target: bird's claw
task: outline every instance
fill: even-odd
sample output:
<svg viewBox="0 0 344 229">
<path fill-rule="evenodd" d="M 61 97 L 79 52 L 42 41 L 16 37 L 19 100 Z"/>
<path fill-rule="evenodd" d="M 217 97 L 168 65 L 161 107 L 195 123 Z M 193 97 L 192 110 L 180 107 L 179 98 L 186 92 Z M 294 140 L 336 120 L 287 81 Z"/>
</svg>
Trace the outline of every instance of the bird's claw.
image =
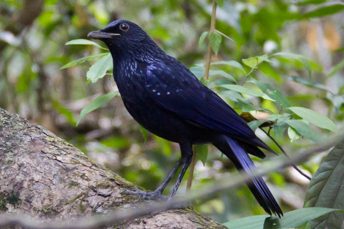
<svg viewBox="0 0 344 229">
<path fill-rule="evenodd" d="M 136 189 L 134 190 L 126 190 L 124 193 L 131 195 L 135 195 L 140 197 L 141 199 L 148 200 L 166 200 L 169 198 L 163 195 L 162 195 L 161 191 L 157 190 L 158 191 L 147 192 Z"/>
</svg>

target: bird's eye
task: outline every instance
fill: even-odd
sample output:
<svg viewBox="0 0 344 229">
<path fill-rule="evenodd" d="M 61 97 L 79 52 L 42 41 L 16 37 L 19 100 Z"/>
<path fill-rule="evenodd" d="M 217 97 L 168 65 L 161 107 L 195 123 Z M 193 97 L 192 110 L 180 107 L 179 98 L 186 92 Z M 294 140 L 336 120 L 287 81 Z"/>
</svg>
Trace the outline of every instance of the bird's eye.
<svg viewBox="0 0 344 229">
<path fill-rule="evenodd" d="M 129 29 L 129 25 L 126 23 L 122 23 L 122 25 L 121 23 L 119 27 L 120 29 L 121 30 L 125 32 L 127 32 Z"/>
</svg>

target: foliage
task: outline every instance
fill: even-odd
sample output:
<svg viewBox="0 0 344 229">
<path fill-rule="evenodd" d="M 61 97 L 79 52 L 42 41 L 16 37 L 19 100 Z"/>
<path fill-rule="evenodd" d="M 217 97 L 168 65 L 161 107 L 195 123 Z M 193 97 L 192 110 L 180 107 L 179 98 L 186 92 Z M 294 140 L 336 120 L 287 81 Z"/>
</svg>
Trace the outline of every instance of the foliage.
<svg viewBox="0 0 344 229">
<path fill-rule="evenodd" d="M 320 165 L 320 167 L 314 176 L 310 184 L 306 194 L 305 201 L 305 207 L 327 207 L 343 209 L 344 204 L 344 200 L 343 196 L 344 192 L 344 179 L 340 179 L 344 177 L 344 142 L 336 146 L 323 160 Z M 320 218 L 316 220 L 311 222 L 311 228 L 325 228 L 323 227 L 335 228 L 343 223 L 344 219 L 344 214 L 336 213 L 331 214 Z"/>
<path fill-rule="evenodd" d="M 132 0 L 106 1 L 65 1 L 47 0 L 31 25 L 23 22 L 13 15 L 21 15 L 25 3 L 38 4 L 35 0 L 7 1 L 0 2 L 0 49 L 1 53 L 0 68 L 0 106 L 38 122 L 67 137 L 86 152 L 95 153 L 108 162 L 108 155 L 115 155 L 119 162 L 107 165 L 126 178 L 148 189 L 153 189 L 161 180 L 172 163 L 178 159 L 178 150 L 173 144 L 149 134 L 128 118 L 115 94 L 113 82 L 110 78 L 112 66 L 110 55 L 101 44 L 84 39 L 88 32 L 106 25 L 108 21 L 120 16 L 134 21 L 141 25 L 164 50 L 186 64 L 203 83 L 215 90 L 239 113 L 249 112 L 254 118 L 249 124 L 255 130 L 262 124 L 270 123 L 270 133 L 288 152 L 324 138 L 338 129 L 344 118 L 343 45 L 341 41 L 344 32 L 339 29 L 342 21 L 343 4 L 338 2 L 301 0 L 291 2 L 286 0 L 270 1 L 218 1 L 216 28 L 213 32 L 208 31 L 211 14 L 211 2 L 199 0 L 183 1 L 136 1 Z M 196 205 L 197 209 L 221 221 L 249 215 L 263 213 L 247 190 L 243 188 L 218 197 L 208 202 Z M 300 207 L 306 187 L 297 183 L 294 175 L 287 171 L 272 173 L 268 181 L 277 197 L 284 199 L 283 209 L 289 210 Z M 199 146 L 196 150 L 201 161 L 196 166 L 194 189 L 232 168 L 231 164 L 214 152 L 212 147 Z M 209 44 L 213 53 L 208 80 L 204 79 L 204 58 Z M 311 173 L 318 169 L 318 157 L 301 167 Z M 314 179 L 318 181 L 318 174 L 325 166 L 335 167 L 325 159 Z M 284 198 L 289 195 L 293 196 L 293 201 Z M 324 207 L 336 208 L 336 206 L 320 205 Z M 80 123 L 76 126 L 78 114 Z M 94 99 L 94 94 L 102 95 Z"/>
</svg>

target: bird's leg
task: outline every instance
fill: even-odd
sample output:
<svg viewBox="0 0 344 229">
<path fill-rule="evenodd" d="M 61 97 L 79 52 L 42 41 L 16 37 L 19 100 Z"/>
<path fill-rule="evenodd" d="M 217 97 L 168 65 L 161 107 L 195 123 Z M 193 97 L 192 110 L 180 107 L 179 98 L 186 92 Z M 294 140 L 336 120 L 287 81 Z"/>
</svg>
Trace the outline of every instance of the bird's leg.
<svg viewBox="0 0 344 229">
<path fill-rule="evenodd" d="M 187 169 L 189 166 L 192 160 L 192 156 L 193 154 L 192 149 L 192 145 L 187 143 L 188 144 L 180 144 L 181 152 L 182 156 L 181 159 L 181 163 L 182 167 L 181 171 L 178 176 L 177 180 L 172 189 L 172 191 L 169 198 L 172 198 L 176 193 L 183 178 Z"/>
<path fill-rule="evenodd" d="M 139 190 L 133 190 L 135 191 L 130 190 L 126 191 L 126 193 L 138 195 L 142 198 L 145 199 L 165 199 L 163 195 L 162 194 L 164 190 L 170 181 L 174 176 L 176 173 L 178 169 L 183 163 L 182 159 L 180 159 L 178 163 L 173 167 L 163 181 L 155 190 L 151 192 L 147 192 Z"/>
</svg>

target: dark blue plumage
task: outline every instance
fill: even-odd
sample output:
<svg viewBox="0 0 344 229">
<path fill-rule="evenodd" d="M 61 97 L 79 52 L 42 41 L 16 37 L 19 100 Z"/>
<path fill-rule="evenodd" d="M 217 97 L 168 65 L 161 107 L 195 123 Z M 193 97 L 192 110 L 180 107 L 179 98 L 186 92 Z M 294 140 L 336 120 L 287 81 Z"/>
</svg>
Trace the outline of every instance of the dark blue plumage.
<svg viewBox="0 0 344 229">
<path fill-rule="evenodd" d="M 154 192 L 136 192 L 146 198 L 159 198 L 168 183 L 176 173 L 179 167 L 182 167 L 172 191 L 171 196 L 176 192 L 192 157 L 192 145 L 202 143 L 212 143 L 230 159 L 238 169 L 250 173 L 255 166 L 247 153 L 263 158 L 264 154 L 258 147 L 272 151 L 265 143 L 261 141 L 238 114 L 215 93 L 200 83 L 196 77 L 182 64 L 162 51 L 138 25 L 126 20 L 116 20 L 102 30 L 91 32 L 88 37 L 102 40 L 108 46 L 113 58 L 114 68 L 114 77 L 125 106 L 134 119 L 147 129 L 160 137 L 179 143 L 181 150 L 181 159 L 168 175 L 159 187 Z M 248 184 L 250 189 L 262 207 L 270 214 L 274 213 L 279 216 L 283 214 L 279 206 L 262 178 L 257 176 Z"/>
</svg>

